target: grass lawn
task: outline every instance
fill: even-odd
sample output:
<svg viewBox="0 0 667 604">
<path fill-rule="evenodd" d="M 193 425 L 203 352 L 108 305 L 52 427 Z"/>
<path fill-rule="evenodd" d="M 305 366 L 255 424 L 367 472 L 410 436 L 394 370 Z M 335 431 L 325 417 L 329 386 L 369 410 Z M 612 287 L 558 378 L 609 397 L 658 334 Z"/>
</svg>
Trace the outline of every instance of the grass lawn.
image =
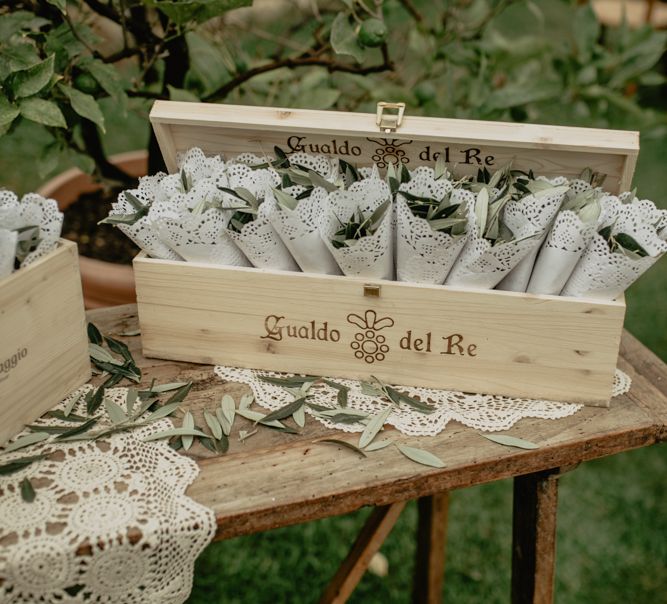
<svg viewBox="0 0 667 604">
<path fill-rule="evenodd" d="M 667 475 L 667 448 L 663 445 L 588 463 L 561 478 L 557 579 L 557 601 L 561 604 L 618 604 L 667 602 L 667 497 L 664 492 Z M 313 603 L 343 557 L 369 511 L 363 510 L 346 516 L 278 530 L 211 545 L 199 559 L 190 603 Z M 453 492 L 451 500 L 447 567 L 444 594 L 445 601 L 460 604 L 507 602 L 509 594 L 512 484 L 508 481 Z M 382 549 L 389 562 L 389 574 L 384 579 L 367 573 L 350 601 L 362 603 L 409 602 L 417 508 L 410 504 Z M 626 327 L 667 361 L 667 260 L 663 260 L 629 290 Z M 21 138 L 0 138 L 0 184 L 24 193 L 39 186 L 32 167 L 39 145 L 39 133 L 24 127 Z M 639 195 L 649 197 L 667 208 L 664 172 L 667 165 L 667 138 L 643 138 L 636 180 Z M 109 121 L 110 150 L 119 151 L 143 145 L 147 132 L 142 121 L 134 116 L 131 127 Z"/>
</svg>

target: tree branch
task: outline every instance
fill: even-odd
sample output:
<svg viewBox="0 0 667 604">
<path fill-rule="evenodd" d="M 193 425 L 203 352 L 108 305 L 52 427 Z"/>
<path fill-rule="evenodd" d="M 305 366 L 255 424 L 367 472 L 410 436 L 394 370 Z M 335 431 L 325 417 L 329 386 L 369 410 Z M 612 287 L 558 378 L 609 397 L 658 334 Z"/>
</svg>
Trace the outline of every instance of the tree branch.
<svg viewBox="0 0 667 604">
<path fill-rule="evenodd" d="M 120 15 L 115 9 L 111 3 L 107 4 L 99 0 L 84 0 L 85 4 L 94 11 L 112 21 L 120 25 L 122 20 Z"/>
<path fill-rule="evenodd" d="M 248 70 L 238 75 L 215 91 L 202 98 L 203 101 L 212 102 L 222 100 L 232 91 L 255 76 L 285 67 L 291 69 L 302 67 L 315 66 L 326 67 L 329 72 L 341 72 L 362 75 L 394 70 L 394 66 L 384 50 L 383 54 L 384 58 L 383 63 L 366 67 L 343 63 L 339 63 L 331 59 L 317 56 L 304 56 L 277 60 Z"/>
<path fill-rule="evenodd" d="M 420 24 L 424 23 L 424 18 L 414 5 L 412 0 L 399 0 L 400 3 L 407 12 Z"/>
</svg>

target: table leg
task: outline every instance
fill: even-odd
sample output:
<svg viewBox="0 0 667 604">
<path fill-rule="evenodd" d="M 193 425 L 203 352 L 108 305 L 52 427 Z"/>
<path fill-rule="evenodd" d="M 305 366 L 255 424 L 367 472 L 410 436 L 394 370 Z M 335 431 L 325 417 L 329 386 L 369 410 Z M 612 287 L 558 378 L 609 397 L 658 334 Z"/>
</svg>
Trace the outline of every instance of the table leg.
<svg viewBox="0 0 667 604">
<path fill-rule="evenodd" d="M 559 469 L 552 469 L 541 472 L 515 477 L 514 482 L 512 567 L 511 598 L 512 604 L 551 604 L 553 600 L 555 561 L 557 503 Z"/>
<path fill-rule="evenodd" d="M 437 604 L 441 602 L 445 563 L 445 553 L 448 513 L 449 499 L 448 491 L 437 495 L 423 497 L 418 500 L 418 516 L 417 545 L 412 596 L 414 604 Z"/>
<path fill-rule="evenodd" d="M 377 552 L 391 531 L 407 502 L 399 502 L 386 506 L 376 507 L 371 514 L 363 527 L 350 551 L 326 589 L 320 600 L 320 604 L 343 604 L 349 597 L 361 579 L 367 568 L 373 555 Z"/>
</svg>

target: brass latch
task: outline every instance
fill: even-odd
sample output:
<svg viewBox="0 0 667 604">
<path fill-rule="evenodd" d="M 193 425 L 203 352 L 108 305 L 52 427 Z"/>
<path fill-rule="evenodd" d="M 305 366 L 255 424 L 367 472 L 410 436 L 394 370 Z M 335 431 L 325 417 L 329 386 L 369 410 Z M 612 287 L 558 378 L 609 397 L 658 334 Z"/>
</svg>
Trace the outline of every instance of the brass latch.
<svg viewBox="0 0 667 604">
<path fill-rule="evenodd" d="M 381 287 L 380 285 L 372 284 L 364 284 L 364 296 L 371 297 L 380 297 Z"/>
<path fill-rule="evenodd" d="M 397 103 L 385 102 L 378 102 L 377 105 L 376 120 L 376 124 L 383 132 L 388 133 L 396 131 L 401 126 L 405 110 L 405 103 L 401 102 Z M 388 110 L 395 110 L 397 113 L 388 113 Z"/>
</svg>

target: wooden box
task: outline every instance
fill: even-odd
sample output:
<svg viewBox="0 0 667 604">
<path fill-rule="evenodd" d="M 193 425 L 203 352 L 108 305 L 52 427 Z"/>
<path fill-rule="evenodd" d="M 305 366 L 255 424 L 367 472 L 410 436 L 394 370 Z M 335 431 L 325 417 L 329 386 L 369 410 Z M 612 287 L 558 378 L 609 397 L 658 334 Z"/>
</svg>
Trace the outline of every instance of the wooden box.
<svg viewBox="0 0 667 604">
<path fill-rule="evenodd" d="M 87 381 L 91 375 L 85 315 L 81 287 L 76 243 L 62 239 L 56 250 L 0 281 L 0 443 L 4 443 L 29 423 L 54 406 L 73 390 Z"/>
<path fill-rule="evenodd" d="M 499 291 L 484 291 L 449 287 L 158 260 L 139 254 L 134 263 L 144 355 L 161 358 L 364 379 L 374 375 L 390 383 L 605 405 L 609 402 L 625 310 L 624 300 L 610 302 Z M 472 173 L 485 166 L 491 170 L 508 164 L 543 175 L 577 177 L 585 167 L 606 174 L 605 188 L 611 192 L 629 189 L 638 151 L 638 134 L 630 132 L 405 116 L 401 124 L 385 122 L 376 115 L 157 101 L 151 113 L 151 120 L 170 172 L 176 170 L 176 155 L 196 145 L 208 154 L 222 153 L 228 158 L 243 152 L 270 153 L 275 144 L 289 152 L 300 150 L 337 156 L 360 165 L 400 163 L 409 167 L 433 164 L 441 152 L 459 173 Z"/>
</svg>

